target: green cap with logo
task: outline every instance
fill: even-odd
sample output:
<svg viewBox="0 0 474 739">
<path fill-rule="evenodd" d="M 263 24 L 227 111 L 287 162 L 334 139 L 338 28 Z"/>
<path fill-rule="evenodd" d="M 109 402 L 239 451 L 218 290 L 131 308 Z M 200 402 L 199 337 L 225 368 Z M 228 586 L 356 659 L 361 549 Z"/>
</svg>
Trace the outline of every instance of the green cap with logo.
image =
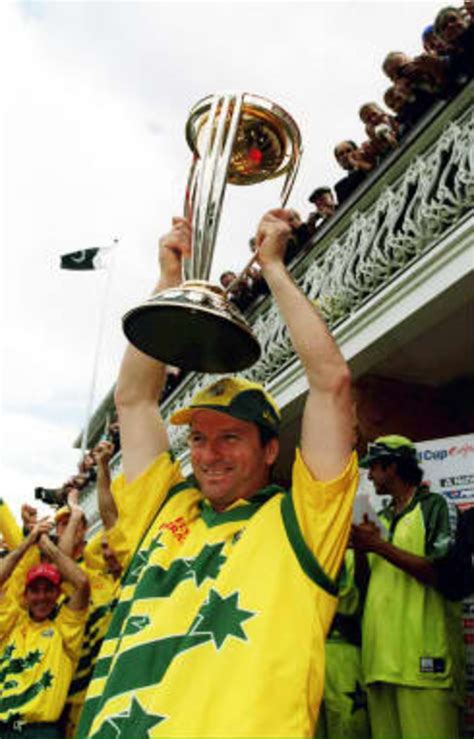
<svg viewBox="0 0 474 739">
<path fill-rule="evenodd" d="M 379 460 L 390 458 L 394 459 L 401 458 L 410 458 L 417 459 L 417 452 L 414 444 L 408 437 L 397 435 L 389 435 L 376 438 L 373 442 L 368 443 L 367 454 L 359 462 L 360 467 L 366 468 L 372 463 Z"/>
<path fill-rule="evenodd" d="M 280 411 L 274 399 L 259 383 L 252 382 L 242 378 L 224 378 L 199 391 L 192 399 L 190 404 L 172 414 L 169 421 L 174 425 L 190 424 L 194 411 L 201 409 L 215 410 L 241 420 L 254 423 L 268 430 L 276 435 L 278 434 L 281 417 Z"/>
</svg>

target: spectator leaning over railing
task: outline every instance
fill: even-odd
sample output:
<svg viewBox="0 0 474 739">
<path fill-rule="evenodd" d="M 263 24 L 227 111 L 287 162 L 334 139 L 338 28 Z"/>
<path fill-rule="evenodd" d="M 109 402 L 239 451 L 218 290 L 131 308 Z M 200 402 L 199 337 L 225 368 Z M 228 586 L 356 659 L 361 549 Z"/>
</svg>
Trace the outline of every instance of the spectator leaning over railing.
<svg viewBox="0 0 474 739">
<path fill-rule="evenodd" d="M 465 9 L 471 9 L 471 12 L 463 12 L 461 9 L 449 6 L 439 12 L 435 20 L 435 32 L 447 46 L 448 70 L 449 76 L 455 87 L 459 87 L 467 83 L 474 75 L 474 24 L 472 23 L 472 4 L 468 3 Z"/>
<path fill-rule="evenodd" d="M 470 24 L 474 23 L 474 0 L 464 0 L 464 13 Z"/>
<path fill-rule="evenodd" d="M 334 155 L 338 163 L 348 174 L 337 182 L 334 187 L 338 204 L 340 205 L 356 190 L 366 177 L 368 172 L 373 169 L 373 164 L 361 154 L 355 142 L 351 140 L 345 140 L 336 145 L 334 151 Z"/>
<path fill-rule="evenodd" d="M 422 42 L 423 48 L 426 53 L 436 57 L 443 57 L 447 51 L 447 46 L 436 33 L 433 24 L 429 24 L 424 30 L 422 34 Z"/>
<path fill-rule="evenodd" d="M 426 107 L 421 106 L 409 83 L 397 83 L 386 90 L 383 97 L 385 105 L 396 113 L 396 116 L 399 126 L 398 130 L 400 139 L 410 130 L 432 104 L 431 100 Z"/>
<path fill-rule="evenodd" d="M 44 520 L 37 523 L 18 547 L 0 561 L 0 676 L 0 736 L 5 739 L 61 739 L 63 735 L 59 727 L 59 718 L 64 705 L 75 662 L 78 656 L 86 618 L 89 590 L 87 577 L 75 563 L 55 546 L 47 535 L 51 523 Z M 27 550 L 38 543 L 43 556 L 48 560 L 29 569 L 25 577 L 14 577 L 16 569 Z M 71 597 L 57 610 L 61 577 L 71 585 Z M 19 602 L 23 598 L 24 608 Z"/>
<path fill-rule="evenodd" d="M 361 120 L 365 125 L 365 130 L 374 149 L 379 155 L 383 156 L 398 146 L 398 125 L 394 117 L 386 113 L 375 103 L 365 103 L 359 110 L 359 116 Z"/>
<path fill-rule="evenodd" d="M 252 301 L 252 297 L 250 293 L 248 284 L 244 279 L 238 278 L 237 274 L 230 270 L 228 270 L 221 274 L 220 279 L 221 286 L 226 290 L 232 285 L 231 289 L 227 294 L 228 299 L 236 305 L 239 310 L 244 311 L 247 309 Z"/>
<path fill-rule="evenodd" d="M 313 191 L 308 199 L 315 207 L 314 211 L 308 216 L 307 223 L 309 229 L 313 233 L 336 213 L 337 204 L 332 191 L 330 187 L 324 186 L 317 188 Z"/>
<path fill-rule="evenodd" d="M 418 108 L 419 118 L 425 112 L 437 101 L 446 97 L 449 93 L 448 62 L 446 58 L 424 53 L 412 59 L 402 52 L 390 52 L 385 58 L 382 67 L 384 72 L 396 86 L 403 85 L 408 91 L 414 95 Z"/>
</svg>

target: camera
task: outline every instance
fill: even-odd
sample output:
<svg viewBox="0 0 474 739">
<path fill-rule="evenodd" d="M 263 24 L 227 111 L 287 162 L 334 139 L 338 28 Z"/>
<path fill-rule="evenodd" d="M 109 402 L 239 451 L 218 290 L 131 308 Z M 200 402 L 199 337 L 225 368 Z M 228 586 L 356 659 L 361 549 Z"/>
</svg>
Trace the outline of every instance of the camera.
<svg viewBox="0 0 474 739">
<path fill-rule="evenodd" d="M 64 505 L 66 502 L 66 494 L 63 488 L 53 489 L 41 487 L 36 487 L 34 493 L 35 499 L 39 500 L 48 505 Z"/>
</svg>

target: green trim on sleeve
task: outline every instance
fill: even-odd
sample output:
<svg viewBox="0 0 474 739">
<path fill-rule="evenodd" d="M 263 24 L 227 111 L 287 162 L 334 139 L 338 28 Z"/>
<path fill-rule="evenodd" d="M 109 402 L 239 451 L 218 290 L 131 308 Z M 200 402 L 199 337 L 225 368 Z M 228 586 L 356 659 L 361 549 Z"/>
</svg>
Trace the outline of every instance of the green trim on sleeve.
<svg viewBox="0 0 474 739">
<path fill-rule="evenodd" d="M 287 536 L 297 559 L 301 567 L 307 576 L 316 584 L 331 595 L 337 597 L 338 593 L 338 587 L 335 581 L 330 578 L 324 571 L 307 545 L 301 533 L 293 503 L 291 492 L 282 497 L 281 508 L 282 517 Z"/>
<path fill-rule="evenodd" d="M 446 555 L 449 550 L 453 545 L 455 540 L 458 518 L 456 506 L 440 494 L 428 492 L 419 496 L 420 505 L 426 532 L 425 539 L 425 556 L 431 560 L 435 560 Z"/>
</svg>

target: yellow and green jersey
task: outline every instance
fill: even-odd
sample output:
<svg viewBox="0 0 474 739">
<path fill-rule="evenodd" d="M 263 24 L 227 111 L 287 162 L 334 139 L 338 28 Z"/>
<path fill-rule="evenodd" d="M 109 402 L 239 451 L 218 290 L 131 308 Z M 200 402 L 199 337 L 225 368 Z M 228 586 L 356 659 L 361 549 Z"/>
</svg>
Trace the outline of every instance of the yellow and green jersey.
<svg viewBox="0 0 474 739">
<path fill-rule="evenodd" d="M 80 565 L 88 577 L 90 586 L 90 600 L 87 619 L 78 660 L 70 686 L 63 719 L 65 724 L 67 737 L 74 737 L 87 690 L 97 659 L 103 639 L 108 628 L 117 599 L 118 592 L 120 585 L 120 580 L 114 580 L 106 570 L 101 549 L 102 532 L 100 532 L 87 543 L 84 552 L 84 557 Z"/>
<path fill-rule="evenodd" d="M 179 466 L 166 452 L 129 486 L 122 476 L 115 481 L 113 489 L 121 524 L 108 536 L 111 547 L 129 564 L 118 602 L 90 685 L 77 736 L 99 739 L 142 737 L 312 737 L 322 690 L 324 673 L 324 640 L 336 607 L 336 576 L 344 556 L 358 474 L 355 454 L 340 478 L 324 484 L 312 478 L 299 453 L 295 462 L 291 494 L 276 486 L 266 487 L 249 500 L 237 500 L 223 512 L 216 512 L 196 487 L 192 478 L 184 480 Z"/>
<path fill-rule="evenodd" d="M 63 605 L 52 618 L 39 622 L 32 621 L 26 610 L 20 607 L 16 598 L 7 592 L 0 601 L 0 721 L 7 721 L 12 718 L 30 723 L 43 722 L 54 722 L 58 720 L 65 702 L 75 662 L 78 656 L 84 628 L 86 612 L 72 610 Z"/>
<path fill-rule="evenodd" d="M 371 573 L 363 617 L 362 648 L 363 670 L 367 684 L 379 681 L 405 686 L 435 688 L 453 688 L 458 699 L 462 701 L 462 661 L 463 650 L 461 633 L 459 604 L 448 601 L 434 588 L 425 586 L 378 555 L 369 554 Z M 399 548 L 416 555 L 434 560 L 444 555 L 452 544 L 456 520 L 456 510 L 442 496 L 420 488 L 408 506 L 399 514 L 395 515 L 393 505 L 388 506 L 378 514 L 387 528 L 389 541 Z"/>
</svg>

